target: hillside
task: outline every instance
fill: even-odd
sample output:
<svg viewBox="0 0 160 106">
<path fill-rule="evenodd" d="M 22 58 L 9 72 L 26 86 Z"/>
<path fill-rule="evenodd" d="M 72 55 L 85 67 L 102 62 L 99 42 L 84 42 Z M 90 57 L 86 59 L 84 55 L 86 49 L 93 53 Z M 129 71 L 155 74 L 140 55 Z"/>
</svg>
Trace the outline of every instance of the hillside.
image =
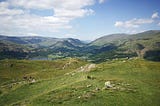
<svg viewBox="0 0 160 106">
<path fill-rule="evenodd" d="M 62 41 L 66 41 L 70 42 L 70 43 L 75 45 L 78 46 L 82 46 L 83 44 L 80 40 L 76 39 L 68 38 L 58 38 L 44 37 L 35 36 L 31 37 L 33 36 L 23 37 L 18 37 L 4 36 L 0 35 L 0 41 L 6 41 L 18 44 L 25 45 L 37 45 L 47 47 L 52 45 L 58 42 Z"/>
<path fill-rule="evenodd" d="M 155 61 L 160 61 L 160 31 L 147 31 L 145 32 L 131 35 L 123 34 L 115 34 L 102 37 L 88 44 L 84 43 L 78 39 L 66 38 L 61 39 L 57 38 L 29 37 L 9 37 L 1 36 L 0 39 L 0 100 L 0 106 L 24 106 L 65 106 L 90 106 L 94 105 L 99 106 L 109 106 L 118 105 L 135 106 L 142 105 L 146 106 L 150 105 L 159 106 L 160 97 L 159 84 L 160 79 L 159 77 L 160 73 L 159 69 L 160 65 L 159 62 L 152 62 Z M 75 57 L 77 58 L 70 58 Z"/>
<path fill-rule="evenodd" d="M 5 56 L 3 55 L 0 56 L 0 59 L 4 59 L 7 58 L 11 59 L 13 58 L 17 59 L 21 59 L 39 58 L 48 58 L 48 56 L 53 55 L 54 55 L 55 58 L 64 57 L 64 54 L 63 56 L 64 52 L 66 54 L 70 51 L 78 52 L 78 50 L 77 50 L 85 45 L 84 43 L 77 39 L 69 38 L 56 38 L 40 37 L 34 36 L 36 37 L 14 37 L 4 36 L 0 36 L 0 41 L 1 45 L 0 46 L 0 54 L 5 54 Z M 25 55 L 21 56 L 21 55 L 16 56 L 14 55 L 15 54 L 10 52 L 15 52 L 15 50 L 17 54 L 19 52 Z M 62 55 L 59 56 L 59 51 L 60 52 L 62 52 Z M 67 56 L 72 54 L 69 54 L 65 56 L 65 57 L 69 57 Z M 55 56 L 57 56 L 58 54 L 58 57 Z M 17 57 L 19 56 L 19 58 Z"/>
<path fill-rule="evenodd" d="M 23 106 L 21 105 L 30 106 L 54 106 L 52 105 L 59 106 L 89 106 L 93 105 L 102 106 L 124 105 L 129 106 L 136 106 L 140 105 L 147 106 L 159 106 L 160 97 L 159 84 L 160 79 L 159 62 L 152 62 L 144 60 L 134 58 L 130 59 L 119 59 L 101 63 L 96 65 L 77 59 L 73 59 L 69 58 L 69 59 L 58 60 L 54 61 L 40 61 L 18 60 L 0 60 L 0 105 L 2 106 L 6 105 L 15 106 Z M 106 82 L 109 82 L 110 88 L 106 87 Z"/>
<path fill-rule="evenodd" d="M 150 30 L 152 31 L 148 31 L 141 33 L 130 35 L 118 34 L 106 36 L 100 38 L 92 42 L 88 45 L 92 45 L 96 46 L 101 47 L 101 49 L 112 46 L 112 47 L 116 47 L 115 49 L 107 50 L 102 52 L 98 54 L 94 57 L 92 58 L 97 58 L 104 59 L 104 58 L 101 57 L 105 57 L 105 59 L 110 59 L 117 58 L 128 57 L 132 57 L 137 56 L 141 58 L 147 58 L 145 59 L 160 61 L 160 47 L 159 43 L 160 39 L 160 31 L 156 31 Z"/>
<path fill-rule="evenodd" d="M 88 44 L 84 43 L 81 41 L 77 39 L 69 38 L 59 38 L 37 37 L 16 37 L 0 36 L 0 44 L 1 42 L 0 49 L 0 59 L 10 58 L 21 59 L 52 59 L 59 59 L 69 57 L 77 57 L 82 59 L 86 59 L 95 62 L 101 62 L 117 58 L 127 58 L 138 57 L 143 58 L 154 61 L 160 61 L 160 31 L 158 30 L 151 30 L 144 32 L 130 35 L 126 34 L 113 34 L 104 36 L 93 41 Z M 16 52 L 16 53 L 20 53 L 19 57 L 15 56 L 12 52 Z"/>
<path fill-rule="evenodd" d="M 125 34 L 110 34 L 112 35 L 107 35 L 99 38 L 93 41 L 88 45 L 93 46 L 102 46 L 109 43 L 113 43 L 118 44 L 122 42 L 123 40 L 127 39 L 129 35 Z"/>
</svg>

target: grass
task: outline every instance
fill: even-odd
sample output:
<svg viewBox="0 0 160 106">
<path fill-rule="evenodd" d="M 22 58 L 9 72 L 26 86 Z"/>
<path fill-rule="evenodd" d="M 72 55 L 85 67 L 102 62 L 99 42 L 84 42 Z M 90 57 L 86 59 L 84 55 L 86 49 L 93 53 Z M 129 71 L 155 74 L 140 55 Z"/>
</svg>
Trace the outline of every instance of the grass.
<svg viewBox="0 0 160 106">
<path fill-rule="evenodd" d="M 122 59 L 114 60 L 97 64 L 95 68 L 88 72 L 79 72 L 76 70 L 80 67 L 90 63 L 82 60 L 76 59 L 62 59 L 64 60 L 48 61 L 39 61 L 17 60 L 4 60 L 0 61 L 0 86 L 0 106 L 9 106 L 7 105 L 16 106 L 26 105 L 29 106 L 54 106 L 52 105 L 61 106 L 159 106 L 160 104 L 160 76 L 159 78 L 160 72 L 159 70 L 160 66 L 160 62 L 153 62 L 140 59 Z M 33 83 L 26 82 L 23 78 L 24 75 L 33 76 L 37 81 Z M 109 80 L 114 87 L 109 89 L 104 89 L 104 83 Z M 22 82 L 18 84 L 12 84 L 18 82 Z M 66 63 L 70 63 L 69 65 L 65 65 Z M 63 69 L 64 64 L 66 67 Z M 86 76 L 90 76 L 89 78 Z M 9 86 L 12 85 L 12 87 Z"/>
</svg>

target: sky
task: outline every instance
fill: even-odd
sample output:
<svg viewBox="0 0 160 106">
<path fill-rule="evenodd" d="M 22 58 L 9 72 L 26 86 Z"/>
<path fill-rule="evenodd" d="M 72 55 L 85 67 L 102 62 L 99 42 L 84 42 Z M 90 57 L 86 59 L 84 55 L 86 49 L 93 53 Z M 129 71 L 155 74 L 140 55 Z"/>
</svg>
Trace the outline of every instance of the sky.
<svg viewBox="0 0 160 106">
<path fill-rule="evenodd" d="M 102 36 L 110 34 L 119 33 L 126 33 L 130 34 L 137 33 L 149 30 L 160 30 L 160 0 L 0 0 L 0 35 L 15 36 L 42 36 L 46 37 L 67 38 L 75 38 L 83 40 L 93 40 Z"/>
</svg>

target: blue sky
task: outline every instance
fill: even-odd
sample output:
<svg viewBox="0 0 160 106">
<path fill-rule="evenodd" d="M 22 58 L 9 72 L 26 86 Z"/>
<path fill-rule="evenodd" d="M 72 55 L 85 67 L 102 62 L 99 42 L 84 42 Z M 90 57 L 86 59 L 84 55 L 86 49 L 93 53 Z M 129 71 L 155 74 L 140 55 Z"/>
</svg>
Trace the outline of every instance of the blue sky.
<svg viewBox="0 0 160 106">
<path fill-rule="evenodd" d="M 99 37 L 110 34 L 117 33 L 137 33 L 148 30 L 160 30 L 160 0 L 0 0 L 0 32 L 1 35 L 18 36 L 42 36 L 49 37 L 64 38 L 68 37 L 77 38 L 83 40 L 93 40 Z"/>
</svg>

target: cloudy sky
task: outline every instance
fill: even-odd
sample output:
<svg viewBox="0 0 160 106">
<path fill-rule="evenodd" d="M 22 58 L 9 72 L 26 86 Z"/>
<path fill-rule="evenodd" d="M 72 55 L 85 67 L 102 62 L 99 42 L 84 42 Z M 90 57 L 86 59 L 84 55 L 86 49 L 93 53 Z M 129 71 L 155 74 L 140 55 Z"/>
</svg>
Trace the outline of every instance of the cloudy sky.
<svg viewBox="0 0 160 106">
<path fill-rule="evenodd" d="M 0 0 L 0 35 L 19 36 L 39 36 L 63 38 L 69 37 L 76 38 L 84 40 L 92 40 L 101 36 L 114 33 L 136 33 L 148 30 L 160 30 L 160 0 Z"/>
</svg>

